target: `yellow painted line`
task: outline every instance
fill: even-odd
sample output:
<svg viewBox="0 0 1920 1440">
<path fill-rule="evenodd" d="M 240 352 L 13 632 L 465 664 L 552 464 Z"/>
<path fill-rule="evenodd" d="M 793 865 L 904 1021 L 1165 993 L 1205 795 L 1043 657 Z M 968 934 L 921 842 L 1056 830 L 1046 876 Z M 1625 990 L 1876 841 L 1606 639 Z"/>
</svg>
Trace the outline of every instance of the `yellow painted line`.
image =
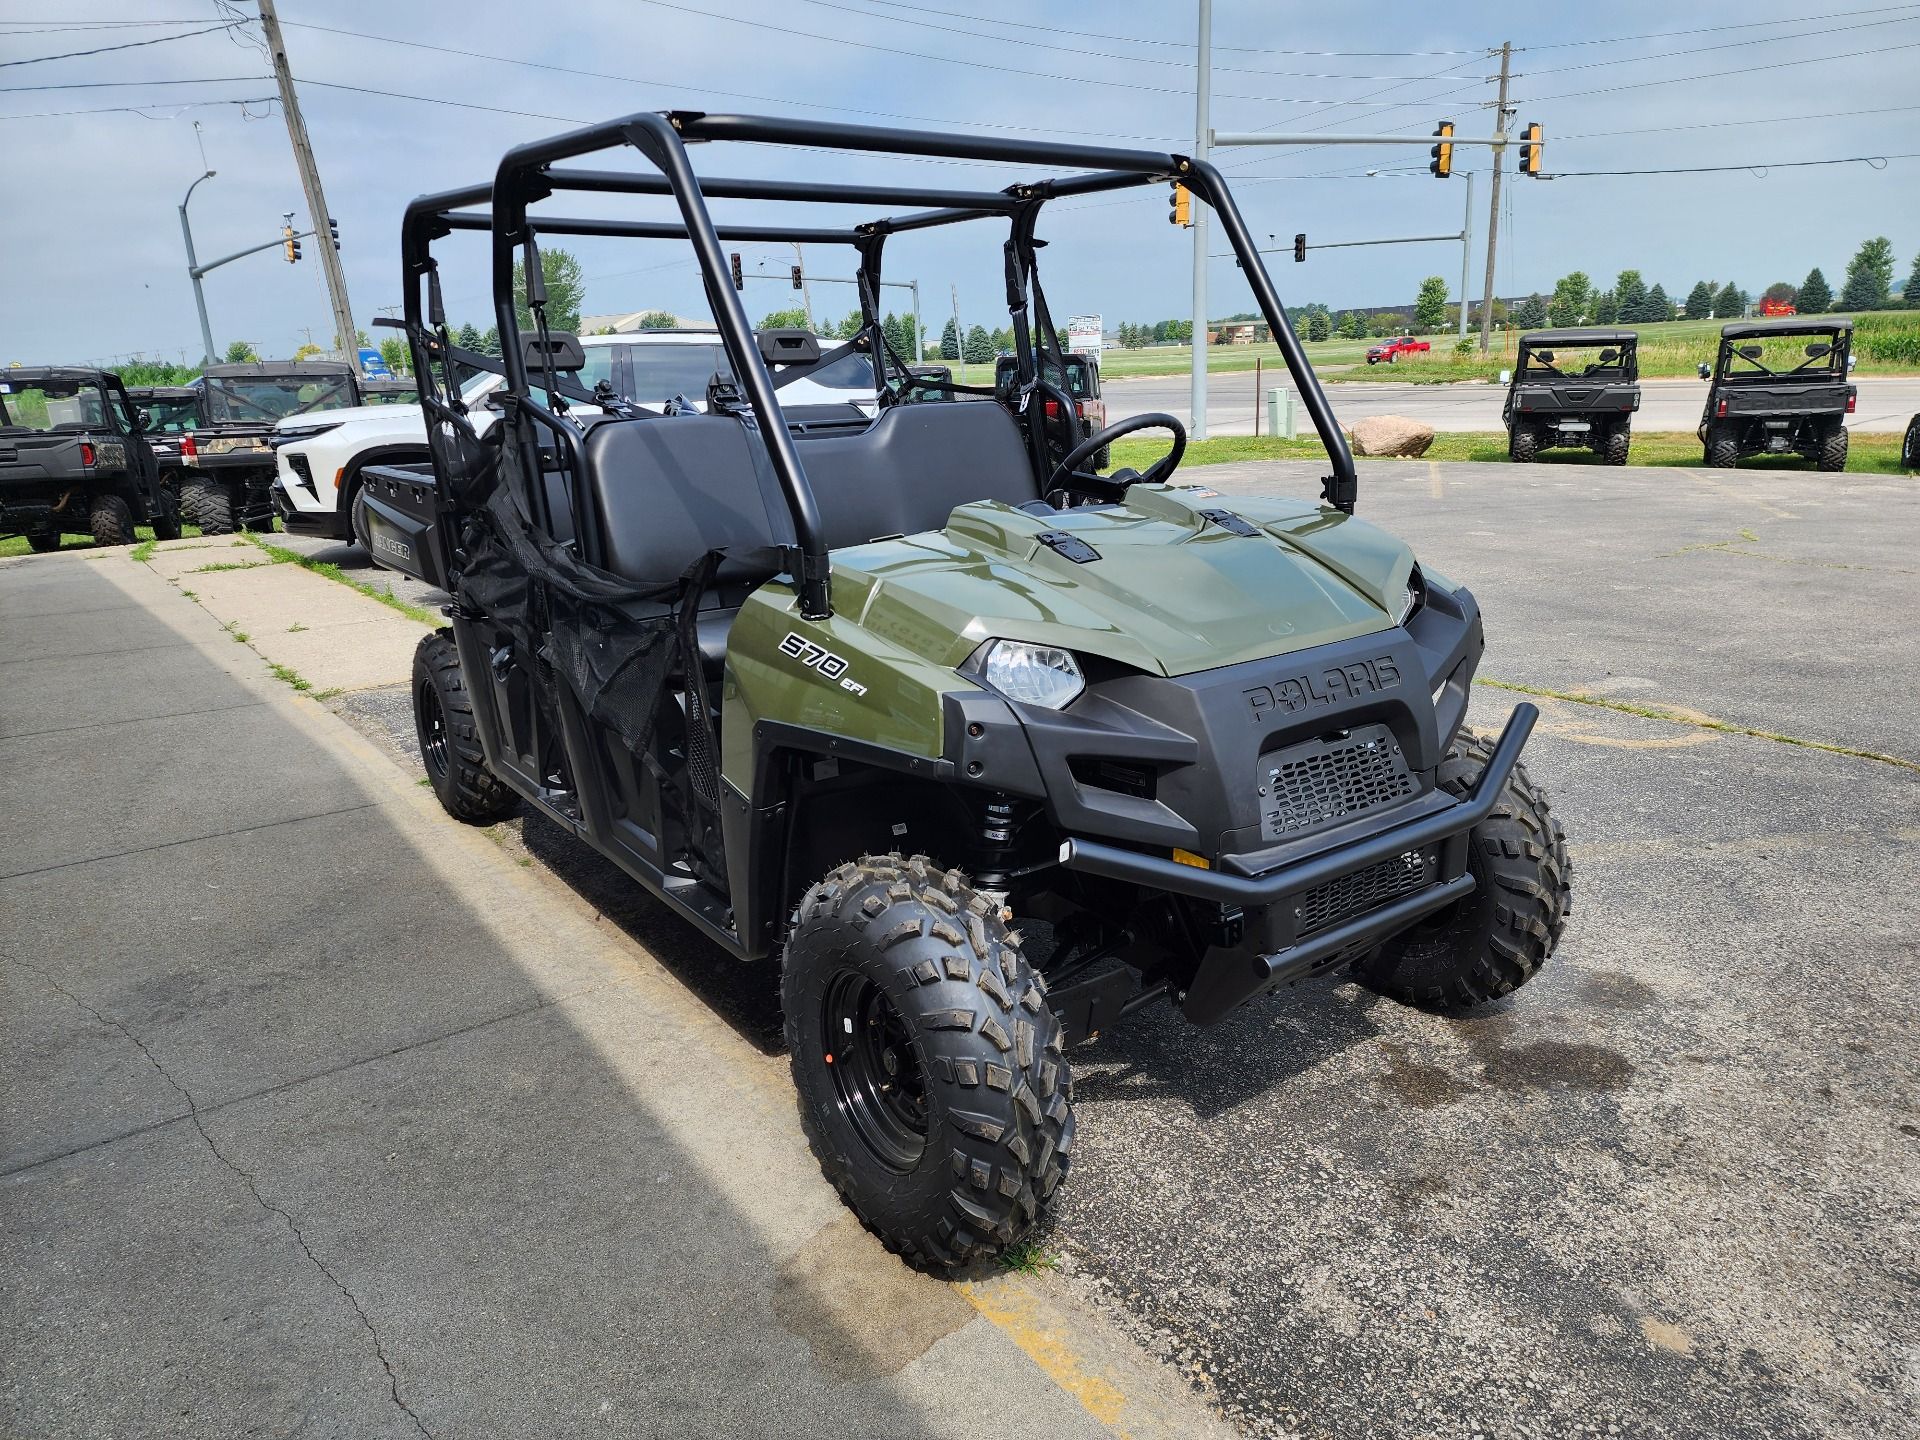
<svg viewBox="0 0 1920 1440">
<path fill-rule="evenodd" d="M 1110 1427 L 1117 1425 L 1126 1406 L 1126 1394 L 1110 1380 L 1088 1373 L 1081 1358 L 1056 1330 L 1041 1319 L 1034 1300 L 1003 1281 L 995 1284 L 960 1283 L 954 1287 L 984 1318 L 1001 1330 L 1065 1392 L 1073 1397 L 1095 1420 Z"/>
</svg>

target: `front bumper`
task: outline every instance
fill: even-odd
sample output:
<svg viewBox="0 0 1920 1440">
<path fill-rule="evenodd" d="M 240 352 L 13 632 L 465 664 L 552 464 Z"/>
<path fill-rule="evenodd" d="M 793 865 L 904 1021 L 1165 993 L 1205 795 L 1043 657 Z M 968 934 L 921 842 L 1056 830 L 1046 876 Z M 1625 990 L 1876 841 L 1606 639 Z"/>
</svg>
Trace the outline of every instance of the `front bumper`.
<svg viewBox="0 0 1920 1440">
<path fill-rule="evenodd" d="M 1068 868 L 1217 904 L 1242 913 L 1240 943 L 1212 945 L 1187 993 L 1184 1008 L 1195 1023 L 1211 1023 L 1251 998 L 1327 970 L 1471 893 L 1475 882 L 1466 869 L 1468 833 L 1492 811 L 1538 718 L 1537 707 L 1524 702 L 1515 708 L 1473 793 L 1386 830 L 1257 874 L 1243 875 L 1202 868 L 1099 841 L 1075 838 L 1063 842 L 1059 860 Z M 1425 883 L 1420 888 L 1268 953 L 1261 936 L 1296 931 L 1303 909 L 1293 903 L 1329 887 L 1415 856 Z"/>
<path fill-rule="evenodd" d="M 310 512 L 301 510 L 294 505 L 279 482 L 275 482 L 272 493 L 274 511 L 287 533 L 342 540 L 352 540 L 352 536 L 347 519 L 335 511 Z"/>
</svg>

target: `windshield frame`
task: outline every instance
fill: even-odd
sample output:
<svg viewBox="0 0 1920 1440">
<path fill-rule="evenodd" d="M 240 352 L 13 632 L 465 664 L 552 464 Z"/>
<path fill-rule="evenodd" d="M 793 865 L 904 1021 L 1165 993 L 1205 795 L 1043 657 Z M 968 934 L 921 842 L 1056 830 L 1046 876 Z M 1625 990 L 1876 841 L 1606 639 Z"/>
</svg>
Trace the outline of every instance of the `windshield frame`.
<svg viewBox="0 0 1920 1440">
<path fill-rule="evenodd" d="M 361 401 L 350 373 L 305 375 L 294 372 L 203 376 L 210 425 L 257 424 L 271 426 L 291 417 L 356 407 Z M 243 394 L 246 387 L 271 386 L 299 391 L 316 386 L 316 400 L 337 398 L 339 403 L 327 404 L 297 401 L 285 410 L 275 412 L 270 406 Z"/>
</svg>

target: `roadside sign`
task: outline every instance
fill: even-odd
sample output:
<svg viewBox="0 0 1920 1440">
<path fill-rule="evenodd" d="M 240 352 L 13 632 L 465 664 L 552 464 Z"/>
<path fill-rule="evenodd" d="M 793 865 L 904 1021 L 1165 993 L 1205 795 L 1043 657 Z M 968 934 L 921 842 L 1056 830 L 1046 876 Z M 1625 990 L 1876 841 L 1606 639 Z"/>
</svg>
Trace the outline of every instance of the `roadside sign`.
<svg viewBox="0 0 1920 1440">
<path fill-rule="evenodd" d="M 1102 350 L 1102 318 L 1099 314 L 1071 316 L 1067 323 L 1067 347 L 1070 352 L 1085 353 L 1098 358 Z"/>
<path fill-rule="evenodd" d="M 370 347 L 361 347 L 358 352 L 360 367 L 364 376 L 370 379 L 390 379 L 395 378 L 391 370 L 378 350 Z"/>
</svg>

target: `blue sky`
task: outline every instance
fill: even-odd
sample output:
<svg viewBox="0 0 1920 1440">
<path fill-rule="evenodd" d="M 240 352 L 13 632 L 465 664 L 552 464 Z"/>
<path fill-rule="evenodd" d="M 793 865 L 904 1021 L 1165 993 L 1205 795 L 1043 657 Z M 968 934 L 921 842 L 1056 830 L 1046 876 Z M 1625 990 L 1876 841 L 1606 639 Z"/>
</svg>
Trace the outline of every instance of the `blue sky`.
<svg viewBox="0 0 1920 1440">
<path fill-rule="evenodd" d="M 1194 134 L 1194 5 L 1123 0 L 1101 5 L 968 0 L 949 6 L 886 0 L 638 0 L 567 5 L 281 0 L 281 15 L 361 323 L 399 301 L 398 214 L 412 194 L 484 178 L 509 144 L 639 108 L 704 108 L 1039 135 L 1188 151 Z M 1546 126 L 1549 171 L 1741 164 L 1920 152 L 1920 4 L 1710 5 L 1285 5 L 1216 0 L 1215 127 L 1427 132 L 1443 116 L 1465 133 L 1489 133 L 1494 45 L 1513 41 L 1517 118 Z M 192 200 L 196 242 L 203 259 L 273 236 L 286 209 L 306 217 L 283 123 L 271 104 L 194 103 L 271 96 L 255 28 L 0 70 L 0 117 L 6 141 L 9 203 L 0 208 L 0 363 L 192 354 L 199 347 L 175 207 L 205 158 L 219 173 Z M 1631 265 L 1679 295 L 1702 277 L 1758 289 L 1822 265 L 1834 287 L 1861 238 L 1888 235 L 1903 278 L 1920 243 L 1920 159 L 1715 175 L 1509 180 L 1498 281 L 1501 294 L 1541 290 L 1572 267 L 1604 280 Z M 1464 186 L 1427 177 L 1425 148 L 1220 151 L 1255 232 L 1333 240 L 1458 230 Z M 1045 274 L 1056 314 L 1099 310 L 1110 324 L 1182 314 L 1189 303 L 1191 239 L 1167 224 L 1163 190 L 1051 206 Z M 296 268 L 269 252 L 207 278 L 215 336 L 281 355 L 329 328 L 321 275 L 311 250 Z M 86 20 L 217 22 L 252 6 L 204 0 L 0 0 L 0 57 L 9 61 L 177 33 L 197 25 L 72 29 Z M 1411 301 L 1421 276 L 1439 272 L 1458 288 L 1459 247 L 1430 245 L 1330 251 L 1271 264 L 1283 299 L 1345 305 Z M 936 332 L 956 299 L 964 322 L 1003 323 L 996 234 L 983 226 L 895 243 L 888 275 L 921 280 L 926 322 Z M 591 311 L 705 308 L 685 250 L 663 243 L 580 241 Z M 834 158 L 802 151 L 698 153 L 708 171 L 1003 186 L 1021 172 L 989 164 Z M 489 304 L 476 241 L 447 256 L 450 308 L 485 324 Z M 1211 262 L 1214 315 L 1251 306 L 1231 261 Z M 797 299 L 782 280 L 748 285 L 754 316 Z M 745 246 L 748 272 L 785 276 L 791 253 Z M 816 252 L 807 263 L 821 277 L 852 273 L 846 257 Z M 660 213 L 657 201 L 568 206 L 637 215 Z M 844 313 L 849 287 L 821 286 L 816 308 Z M 182 82 L 139 88 L 18 89 L 133 80 Z M 354 92 L 355 86 L 551 118 Z M 1484 240 L 1486 186 L 1477 181 L 1476 247 Z M 513 56 L 553 70 L 444 52 Z M 1461 168 L 1484 168 L 1484 152 L 1461 151 Z M 137 104 L 139 112 L 55 114 Z"/>
</svg>

